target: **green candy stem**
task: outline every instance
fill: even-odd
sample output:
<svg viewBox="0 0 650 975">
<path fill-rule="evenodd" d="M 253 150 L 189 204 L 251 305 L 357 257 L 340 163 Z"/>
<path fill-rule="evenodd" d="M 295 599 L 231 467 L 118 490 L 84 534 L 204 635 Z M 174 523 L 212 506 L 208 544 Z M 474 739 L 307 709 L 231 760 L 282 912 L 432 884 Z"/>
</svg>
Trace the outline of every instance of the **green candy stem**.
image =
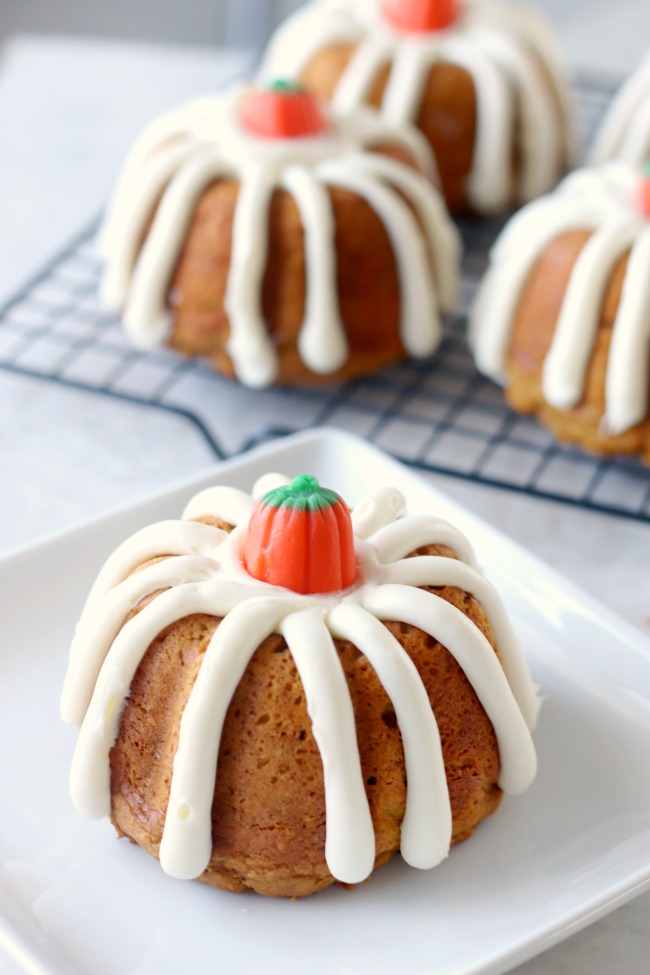
<svg viewBox="0 0 650 975">
<path fill-rule="evenodd" d="M 298 82 L 286 79 L 278 78 L 271 82 L 269 86 L 268 85 L 270 91 L 289 94 L 302 93 L 304 90 L 303 86 Z"/>
<path fill-rule="evenodd" d="M 281 486 L 266 493 L 261 500 L 264 505 L 273 508 L 288 508 L 303 511 L 313 511 L 334 506 L 340 502 L 340 497 L 336 492 L 322 487 L 314 476 L 302 474 L 296 477 L 287 485 Z"/>
</svg>

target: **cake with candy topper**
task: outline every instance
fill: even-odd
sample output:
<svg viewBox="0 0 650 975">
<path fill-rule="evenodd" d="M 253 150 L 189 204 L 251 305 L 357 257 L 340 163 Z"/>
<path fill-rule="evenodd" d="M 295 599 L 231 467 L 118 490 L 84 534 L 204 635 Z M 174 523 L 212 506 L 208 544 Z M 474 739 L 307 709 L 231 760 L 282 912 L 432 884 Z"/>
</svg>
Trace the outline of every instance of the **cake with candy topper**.
<svg viewBox="0 0 650 975">
<path fill-rule="evenodd" d="M 252 387 L 332 382 L 370 373 L 409 355 L 421 357 L 433 354 L 441 338 L 441 316 L 457 300 L 460 242 L 433 181 L 436 177 L 435 162 L 425 139 L 410 126 L 388 122 L 364 110 L 341 115 L 295 85 L 276 80 L 269 88 L 237 87 L 220 96 L 194 101 L 154 122 L 139 139 L 125 164 L 100 237 L 105 263 L 102 291 L 105 301 L 121 314 L 128 335 L 140 348 L 168 345 L 185 354 L 207 357 L 216 369 Z"/>
<path fill-rule="evenodd" d="M 427 138 L 436 156 L 445 197 L 452 212 L 470 211 L 483 215 L 498 213 L 549 191 L 564 170 L 571 156 L 570 109 L 566 74 L 556 40 L 543 18 L 524 4 L 502 0 L 311 0 L 285 23 L 273 37 L 261 66 L 262 79 L 282 70 L 343 112 L 365 104 L 378 107 L 386 121 L 415 123 Z"/>
<path fill-rule="evenodd" d="M 550 195 L 526 207 L 505 227 L 492 252 L 490 266 L 482 284 L 471 315 L 470 339 L 478 369 L 505 386 L 508 402 L 518 412 L 533 413 L 560 438 L 601 454 L 633 453 L 650 463 L 650 205 L 650 168 L 615 162 L 574 172 Z"/>
<path fill-rule="evenodd" d="M 395 489 L 382 487 L 350 512 L 344 500 L 309 476 L 266 475 L 250 495 L 225 485 L 211 488 L 191 499 L 180 521 L 164 521 L 136 533 L 109 558 L 90 593 L 75 634 L 61 706 L 64 719 L 81 724 L 70 780 L 74 803 L 82 813 L 95 818 L 110 815 L 117 830 L 158 858 L 164 871 L 178 878 L 195 878 L 223 889 L 298 897 L 335 883 L 360 883 L 399 850 L 410 866 L 433 868 L 498 805 L 502 791 L 519 793 L 531 783 L 537 765 L 530 731 L 537 717 L 538 697 L 499 596 L 476 567 L 470 545 L 461 533 L 434 515 L 401 516 L 405 499 Z"/>
</svg>

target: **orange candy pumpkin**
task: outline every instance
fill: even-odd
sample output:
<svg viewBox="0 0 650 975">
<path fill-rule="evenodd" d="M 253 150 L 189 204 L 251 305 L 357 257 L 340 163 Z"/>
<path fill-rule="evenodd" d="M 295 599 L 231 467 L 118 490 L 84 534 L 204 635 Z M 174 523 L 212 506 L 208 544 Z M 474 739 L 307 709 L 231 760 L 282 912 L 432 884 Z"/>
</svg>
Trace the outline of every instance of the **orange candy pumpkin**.
<svg viewBox="0 0 650 975">
<path fill-rule="evenodd" d="M 249 574 L 258 580 L 302 594 L 321 594 L 340 591 L 354 584 L 357 572 L 351 517 L 346 504 L 338 494 L 320 486 L 316 478 L 302 474 L 287 485 L 269 492 L 257 501 L 250 519 L 244 550 L 244 563 Z"/>
<path fill-rule="evenodd" d="M 459 5 L 458 0 L 386 0 L 383 7 L 383 15 L 387 22 L 397 29 L 407 32 L 428 32 L 445 29 L 453 24 L 459 16 Z"/>
<path fill-rule="evenodd" d="M 328 128 L 328 124 L 317 99 L 298 85 L 282 81 L 276 81 L 267 89 L 253 89 L 245 94 L 240 105 L 239 116 L 241 125 L 250 133 L 262 138 L 302 138 L 313 137 L 324 133 Z"/>
</svg>

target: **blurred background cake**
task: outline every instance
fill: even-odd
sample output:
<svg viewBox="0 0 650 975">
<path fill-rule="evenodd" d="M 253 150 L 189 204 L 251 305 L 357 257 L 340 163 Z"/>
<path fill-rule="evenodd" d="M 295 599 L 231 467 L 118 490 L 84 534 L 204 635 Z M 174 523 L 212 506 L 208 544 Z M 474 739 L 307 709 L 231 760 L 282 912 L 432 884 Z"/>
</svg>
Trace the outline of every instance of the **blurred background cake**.
<svg viewBox="0 0 650 975">
<path fill-rule="evenodd" d="M 311 0 L 282 26 L 272 39 L 260 70 L 263 79 L 280 72 L 299 79 L 308 89 L 331 101 L 337 110 L 346 111 L 364 104 L 377 106 L 386 120 L 415 123 L 427 138 L 437 158 L 445 196 L 452 212 L 498 213 L 550 190 L 565 168 L 571 154 L 569 94 L 563 60 L 555 38 L 545 19 L 525 4 L 503 0 Z"/>
<path fill-rule="evenodd" d="M 511 220 L 494 246 L 489 268 L 472 311 L 470 338 L 478 369 L 505 386 L 508 402 L 518 412 L 533 413 L 560 438 L 599 453 L 638 453 L 650 464 L 649 369 L 650 335 L 650 183 L 647 170 L 624 163 L 610 163 L 598 168 L 579 170 L 565 179 L 555 192 L 525 208 Z"/>
<path fill-rule="evenodd" d="M 407 355 L 423 357 L 434 352 L 441 338 L 441 314 L 453 307 L 458 293 L 459 241 L 434 182 L 437 168 L 426 140 L 411 126 L 386 120 L 363 108 L 344 114 L 323 107 L 316 98 L 292 84 L 278 82 L 265 89 L 238 87 L 221 96 L 195 101 L 154 122 L 135 145 L 123 169 L 101 236 L 105 267 L 102 291 L 107 304 L 120 312 L 129 335 L 139 347 L 170 346 L 186 354 L 207 357 L 218 370 L 252 387 L 336 381 L 373 372 Z"/>
</svg>

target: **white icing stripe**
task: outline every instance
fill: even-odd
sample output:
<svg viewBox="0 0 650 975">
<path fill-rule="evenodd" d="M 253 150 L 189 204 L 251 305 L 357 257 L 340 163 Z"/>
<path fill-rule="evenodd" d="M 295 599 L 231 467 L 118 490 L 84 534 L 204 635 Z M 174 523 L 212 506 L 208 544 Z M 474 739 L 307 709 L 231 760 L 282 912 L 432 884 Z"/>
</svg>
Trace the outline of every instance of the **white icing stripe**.
<svg viewBox="0 0 650 975">
<path fill-rule="evenodd" d="M 272 383 L 277 372 L 277 356 L 262 315 L 261 290 L 267 255 L 267 234 L 261 231 L 260 220 L 266 216 L 276 181 L 276 174 L 261 167 L 255 167 L 247 171 L 243 176 L 234 218 L 231 266 L 224 305 L 229 317 L 231 332 L 227 347 L 238 377 L 247 385 L 258 387 Z"/>
<path fill-rule="evenodd" d="M 110 773 L 109 754 L 116 736 L 120 715 L 137 668 L 150 644 L 164 628 L 186 615 L 212 611 L 211 593 L 196 583 L 189 583 L 164 592 L 124 626 L 112 644 L 100 672 L 90 704 L 81 727 L 71 769 L 70 788 L 73 801 L 77 809 L 90 818 L 99 818 L 110 814 Z"/>
<path fill-rule="evenodd" d="M 188 143 L 174 144 L 153 161 L 149 169 L 148 178 L 139 193 L 138 188 L 140 174 L 136 173 L 125 185 L 119 199 L 113 202 L 104 237 L 104 255 L 107 259 L 107 270 L 102 282 L 101 293 L 102 300 L 110 307 L 118 310 L 122 308 L 127 300 L 130 282 L 146 227 L 158 200 L 175 173 L 189 157 L 192 149 Z"/>
<path fill-rule="evenodd" d="M 208 516 L 215 512 L 219 512 L 219 518 L 231 525 L 236 526 L 242 523 L 247 523 L 253 507 L 253 502 L 250 496 L 238 489 L 229 486 L 219 485 L 205 490 L 194 496 L 187 505 L 182 514 L 183 519 L 193 519 Z"/>
<path fill-rule="evenodd" d="M 266 80 L 275 75 L 298 77 L 317 53 L 339 43 L 355 45 L 354 51 L 334 90 L 333 103 L 339 110 L 349 111 L 365 101 L 381 67 L 386 63 L 391 69 L 381 104 L 382 114 L 392 119 L 411 120 L 416 116 L 431 65 L 440 62 L 456 64 L 468 71 L 474 81 L 477 100 L 477 127 L 474 159 L 468 182 L 469 200 L 478 212 L 492 213 L 508 205 L 516 194 L 511 159 L 518 123 L 523 138 L 521 158 L 521 188 L 526 198 L 549 189 L 563 166 L 568 131 L 569 97 L 566 71 L 553 36 L 542 18 L 525 8 L 492 0 L 463 0 L 459 18 L 448 30 L 411 34 L 394 30 L 381 17 L 379 3 L 355 0 L 346 3 L 315 0 L 276 31 L 263 62 L 261 77 Z M 537 58 L 543 68 L 539 72 L 533 58 Z"/>
<path fill-rule="evenodd" d="M 167 290 L 181 250 L 183 240 L 199 196 L 211 182 L 232 173 L 232 168 L 211 150 L 204 150 L 185 161 L 169 184 L 157 211 L 151 228 L 140 253 L 132 279 L 130 293 L 123 316 L 126 329 L 134 343 L 143 348 L 155 347 L 166 340 L 172 321 L 167 305 Z"/>
<path fill-rule="evenodd" d="M 379 39 L 370 36 L 363 39 L 357 46 L 336 87 L 332 101 L 333 106 L 337 112 L 346 113 L 351 111 L 366 100 L 370 93 L 370 89 L 376 75 L 382 65 L 390 57 L 390 45 Z"/>
<path fill-rule="evenodd" d="M 165 556 L 197 554 L 214 557 L 216 550 L 228 537 L 227 533 L 210 525 L 176 520 L 167 520 L 146 527 L 137 532 L 115 550 L 103 566 L 87 599 L 84 612 L 90 612 L 89 607 L 124 579 L 139 566 L 150 559 Z"/>
<path fill-rule="evenodd" d="M 434 49 L 428 49 L 421 44 L 410 42 L 406 38 L 395 52 L 389 77 L 382 100 L 381 111 L 385 117 L 396 122 L 415 122 L 429 72 L 439 58 L 439 52 Z"/>
<path fill-rule="evenodd" d="M 308 2 L 303 9 L 299 9 L 295 14 L 282 24 L 271 38 L 258 71 L 258 80 L 260 84 L 268 85 L 278 78 L 295 78 L 321 47 L 325 37 L 328 44 L 355 44 L 363 37 L 363 27 L 350 18 L 346 9 L 339 10 L 333 9 L 333 5 L 323 6 Z M 285 44 L 286 34 L 291 35 Z"/>
<path fill-rule="evenodd" d="M 495 30 L 477 30 L 472 36 L 480 49 L 500 63 L 510 79 L 510 83 L 522 94 L 519 100 L 521 149 L 523 156 L 523 162 L 518 193 L 520 199 L 526 201 L 534 199 L 547 190 L 553 183 L 562 160 L 562 134 L 557 122 L 557 114 L 548 83 L 535 64 L 514 38 Z"/>
<path fill-rule="evenodd" d="M 401 852 L 407 863 L 421 869 L 428 869 L 436 865 L 447 856 L 451 842 L 452 820 L 446 777 L 438 728 L 427 693 L 415 666 L 401 645 L 380 622 L 361 608 L 349 605 L 336 607 L 329 613 L 329 623 L 335 636 L 349 640 L 367 657 L 393 705 L 402 740 L 408 789 L 405 815 L 401 827 Z"/>
<path fill-rule="evenodd" d="M 539 711 L 540 703 L 525 666 L 519 642 L 513 630 L 502 602 L 491 583 L 473 567 L 455 559 L 433 556 L 416 556 L 385 566 L 385 581 L 414 587 L 425 586 L 455 586 L 470 594 L 479 602 L 491 625 L 504 669 L 514 696 L 529 728 L 534 729 Z"/>
<path fill-rule="evenodd" d="M 466 191 L 470 203 L 478 212 L 488 214 L 499 212 L 509 205 L 514 194 L 512 163 L 512 145 L 515 114 L 513 96 L 507 79 L 502 70 L 467 41 L 459 41 L 444 52 L 453 62 L 466 70 L 473 78 L 477 107 L 476 128 L 472 167 L 468 177 Z"/>
<path fill-rule="evenodd" d="M 442 545 L 451 549 L 463 563 L 474 566 L 475 560 L 473 550 L 463 534 L 447 522 L 432 516 L 421 515 L 408 517 L 375 530 L 368 538 L 368 542 L 375 551 L 381 564 L 393 563 L 409 554 L 426 545 Z"/>
<path fill-rule="evenodd" d="M 383 488 L 375 494 L 363 500 L 351 512 L 351 516 L 354 533 L 357 539 L 365 539 L 394 520 L 404 508 L 405 502 L 402 493 L 393 488 Z"/>
<path fill-rule="evenodd" d="M 210 578 L 215 568 L 214 560 L 206 557 L 193 555 L 173 557 L 149 566 L 127 578 L 105 594 L 92 614 L 85 614 L 78 625 L 70 651 L 70 659 L 77 661 L 76 666 L 69 669 L 61 699 L 61 716 L 64 721 L 80 725 L 88 708 L 96 682 L 107 653 L 129 614 L 143 598 L 158 590 L 186 583 L 203 581 Z"/>
<path fill-rule="evenodd" d="M 249 600 L 235 609 L 222 620 L 207 648 L 196 680 L 182 716 L 163 836 L 160 848 L 160 862 L 165 872 L 180 879 L 191 879 L 200 875 L 208 866 L 212 851 L 212 828 L 211 815 L 217 771 L 217 759 L 223 724 L 230 701 L 253 654 L 262 641 L 273 631 L 291 603 L 290 599 L 273 601 L 267 598 Z"/>
<path fill-rule="evenodd" d="M 650 227 L 641 233 L 631 251 L 620 303 L 613 330 L 606 375 L 606 422 L 609 432 L 615 434 L 620 433 L 640 422 L 646 417 L 648 411 L 649 391 L 648 363 L 650 350 Z"/>
<path fill-rule="evenodd" d="M 641 76 L 633 75 L 619 92 L 609 109 L 598 132 L 589 157 L 589 162 L 593 165 L 599 165 L 613 158 L 621 158 L 621 144 L 626 136 L 630 120 L 635 114 L 642 102 L 645 89 L 645 81 Z"/>
<path fill-rule="evenodd" d="M 131 149 L 122 167 L 119 178 L 108 209 L 106 219 L 100 231 L 99 238 L 100 253 L 107 257 L 114 252 L 117 240 L 123 232 L 120 226 L 120 219 L 128 218 L 134 205 L 134 194 L 139 192 L 140 180 L 145 170 L 150 167 L 155 168 L 161 158 L 170 157 L 191 141 L 187 129 L 187 123 L 183 124 L 178 112 L 174 112 L 170 115 L 161 117 L 150 124 L 139 137 Z"/>
<path fill-rule="evenodd" d="M 570 94 L 570 81 L 567 65 L 557 41 L 554 23 L 539 9 L 519 3 L 504 3 L 494 0 L 489 5 L 483 0 L 466 0 L 479 16 L 475 22 L 482 22 L 495 30 L 503 30 L 504 22 L 520 43 L 531 49 L 545 68 L 545 75 L 553 90 L 557 101 L 561 108 L 558 121 L 567 142 L 571 141 L 571 126 L 573 110 Z"/>
<path fill-rule="evenodd" d="M 632 164 L 642 165 L 650 160 L 650 85 L 644 101 L 636 111 L 633 121 L 629 126 L 622 141 L 620 153 L 620 158 Z"/>
<path fill-rule="evenodd" d="M 431 194 L 428 184 L 420 174 L 385 156 L 358 155 L 354 160 L 355 170 L 380 177 L 398 189 L 412 203 L 422 222 L 431 253 L 431 261 L 440 305 L 443 310 L 451 310 L 458 302 L 459 281 L 455 271 L 461 256 L 461 245 L 460 236 L 454 225 L 445 219 L 444 204 L 441 197 Z"/>
<path fill-rule="evenodd" d="M 532 233 L 527 220 L 523 219 L 517 225 L 519 249 L 505 241 L 503 247 L 512 253 L 511 259 L 502 258 L 498 251 L 499 243 L 494 252 L 494 264 L 483 279 L 470 314 L 469 342 L 478 368 L 498 383 L 506 383 L 505 367 L 507 350 L 514 318 L 523 288 L 536 261 L 546 246 L 556 237 L 563 233 L 577 228 L 591 230 L 597 222 L 594 216 L 587 213 L 576 216 L 572 210 L 560 205 L 543 211 L 538 203 L 531 206 L 539 208 L 537 213 L 531 215 L 534 228 Z M 525 218 L 526 210 L 520 216 Z"/>
<path fill-rule="evenodd" d="M 362 147 L 371 150 L 376 146 L 393 145 L 404 150 L 415 163 L 419 172 L 437 187 L 440 183 L 438 169 L 434 155 L 427 141 L 415 127 L 392 123 L 381 116 L 374 110 L 359 106 L 357 110 L 349 116 L 339 118 L 339 125 L 346 129 L 350 127 Z M 437 200 L 442 214 L 446 217 L 446 209 L 440 194 L 433 194 Z M 455 230 L 454 226 L 447 217 L 445 223 Z"/>
<path fill-rule="evenodd" d="M 215 97 L 192 100 L 184 106 L 153 120 L 140 135 L 130 150 L 122 167 L 99 237 L 99 252 L 108 259 L 109 265 L 115 258 L 119 243 L 125 232 L 122 222 L 132 220 L 134 211 L 140 210 L 141 198 L 149 196 L 153 191 L 149 184 L 155 182 L 159 164 L 163 159 L 178 158 L 179 164 L 184 155 L 183 149 L 195 148 L 196 142 L 193 132 L 202 113 L 212 113 L 218 110 L 220 100 Z"/>
<path fill-rule="evenodd" d="M 314 738 L 319 749 L 323 765 L 326 809 L 326 834 L 325 857 L 332 876 L 346 883 L 357 883 L 366 879 L 373 869 L 375 857 L 375 835 L 364 784 L 356 735 L 355 719 L 346 679 L 331 636 L 318 611 L 310 609 L 291 615 L 282 622 L 280 630 L 286 640 L 302 681 Z"/>
<path fill-rule="evenodd" d="M 498 743 L 501 767 L 499 784 L 505 792 L 517 794 L 526 789 L 533 780 L 536 770 L 536 757 L 530 733 L 514 698 L 505 674 L 492 647 L 479 629 L 459 610 L 442 599 L 422 590 L 400 585 L 385 585 L 364 595 L 362 604 L 369 612 L 381 619 L 399 620 L 418 627 L 438 641 L 455 657 L 475 691 L 494 728 Z"/>
<path fill-rule="evenodd" d="M 640 124 L 639 113 L 643 111 L 646 103 L 650 106 L 650 55 L 626 81 L 612 103 L 599 129 L 590 156 L 590 164 L 597 165 L 617 157 L 634 164 L 642 163 L 650 150 L 650 124 L 644 126 Z M 645 145 L 641 155 L 637 155 L 637 149 L 631 156 L 629 148 L 622 149 L 628 138 L 645 140 Z"/>
<path fill-rule="evenodd" d="M 503 261 L 512 257 L 519 262 L 539 252 L 541 246 L 539 240 L 545 241 L 562 232 L 567 227 L 576 227 L 576 215 L 567 213 L 567 207 L 563 206 L 563 196 L 560 188 L 557 192 L 557 199 L 545 197 L 524 207 L 507 222 L 504 229 L 498 237 L 490 252 L 491 261 Z M 595 210 L 583 207 L 577 220 L 582 228 L 591 229 L 598 224 L 598 215 Z M 531 233 L 531 223 L 534 227 L 535 233 Z"/>
<path fill-rule="evenodd" d="M 547 402 L 561 409 L 572 407 L 581 400 L 587 370 L 596 338 L 604 293 L 615 263 L 630 246 L 638 232 L 638 223 L 625 222 L 597 230 L 584 246 L 575 265 L 562 305 L 551 346 L 543 366 L 543 391 Z"/>
<path fill-rule="evenodd" d="M 436 298 L 423 239 L 419 232 L 415 218 L 408 207 L 399 197 L 373 178 L 357 171 L 351 165 L 345 168 L 339 163 L 326 163 L 320 169 L 321 176 L 329 184 L 352 190 L 365 200 L 379 216 L 383 223 L 392 247 L 398 275 L 401 281 L 401 306 L 399 327 L 400 337 L 405 349 L 410 355 L 424 357 L 433 353 L 439 344 L 442 337 Z"/>
<path fill-rule="evenodd" d="M 421 680 L 403 648 L 377 620 L 394 618 L 421 627 L 455 654 L 495 727 L 502 763 L 500 783 L 509 792 L 523 788 L 534 770 L 531 741 L 504 672 L 482 632 L 455 607 L 413 586 L 454 584 L 476 595 L 491 620 L 509 678 L 528 718 L 535 710 L 535 692 L 499 600 L 486 582 L 462 563 L 442 558 L 417 557 L 384 566 L 378 562 L 438 540 L 471 560 L 471 549 L 461 535 L 436 518 L 407 518 L 388 524 L 404 504 L 399 492 L 387 488 L 357 508 L 355 522 L 359 531 L 371 535 L 367 543 L 357 540 L 358 582 L 343 593 L 302 596 L 254 580 L 246 573 L 240 557 L 247 524 L 243 520 L 230 535 L 194 522 L 162 523 L 137 534 L 120 548 L 101 574 L 80 620 L 64 689 L 63 710 L 74 719 L 85 713 L 71 773 L 71 789 L 76 807 L 93 818 L 110 812 L 110 752 L 133 677 L 148 647 L 167 626 L 197 612 L 223 618 L 203 657 L 181 724 L 160 855 L 163 869 L 177 877 L 197 877 L 209 863 L 212 849 L 211 816 L 221 732 L 227 708 L 251 656 L 268 633 L 283 633 L 300 675 L 323 764 L 327 815 L 326 859 L 333 876 L 345 882 L 357 882 L 367 876 L 374 863 L 374 836 L 361 770 L 351 697 L 330 633 L 352 641 L 368 659 L 393 702 L 404 744 L 408 784 L 407 811 L 401 830 L 404 857 L 415 866 L 429 867 L 447 854 L 451 827 L 447 789 L 435 719 Z M 237 518 L 253 505 L 241 492 L 217 487 L 198 496 L 187 508 L 207 515 Z M 176 550 L 192 554 L 167 559 L 122 580 L 139 563 Z M 120 624 L 143 596 L 169 586 L 126 624 Z M 287 482 L 281 475 L 268 475 L 259 482 L 260 489 Z"/>
<path fill-rule="evenodd" d="M 305 238 L 305 258 L 308 269 L 316 267 L 320 270 L 309 282 L 307 289 L 305 313 L 298 339 L 298 349 L 305 364 L 316 373 L 331 373 L 343 366 L 349 353 L 345 329 L 340 314 L 338 298 L 334 219 L 329 194 L 315 174 L 303 167 L 292 166 L 284 172 L 282 186 L 292 194 L 300 212 Z"/>
<path fill-rule="evenodd" d="M 181 110 L 177 108 L 151 121 L 140 134 L 130 150 L 123 165 L 117 190 L 118 194 L 128 186 L 132 178 L 163 148 L 169 147 L 190 137 L 194 120 L 198 112 L 203 111 L 217 102 L 213 97 L 189 101 Z"/>
</svg>

